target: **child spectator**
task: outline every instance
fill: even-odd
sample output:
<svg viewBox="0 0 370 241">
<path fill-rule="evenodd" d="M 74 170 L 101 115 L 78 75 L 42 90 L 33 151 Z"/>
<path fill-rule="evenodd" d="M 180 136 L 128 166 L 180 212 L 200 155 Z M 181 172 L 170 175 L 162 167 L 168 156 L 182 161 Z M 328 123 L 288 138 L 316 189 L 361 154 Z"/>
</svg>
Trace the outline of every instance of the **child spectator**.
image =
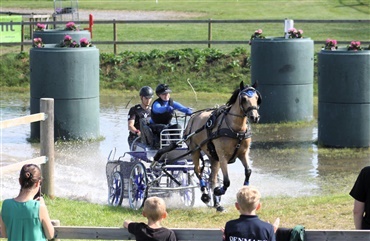
<svg viewBox="0 0 370 241">
<path fill-rule="evenodd" d="M 171 230 L 161 226 L 161 221 L 167 217 L 166 205 L 163 199 L 158 197 L 150 197 L 145 200 L 143 210 L 142 212 L 143 216 L 147 218 L 147 224 L 140 222 L 132 222 L 128 220 L 124 220 L 124 227 L 127 228 L 130 233 L 135 235 L 137 241 L 177 241 L 177 239 L 174 232 Z"/>
<path fill-rule="evenodd" d="M 255 212 L 261 208 L 260 200 L 261 196 L 259 191 L 254 187 L 250 186 L 244 186 L 237 192 L 237 201 L 235 204 L 236 209 L 240 212 L 240 217 L 237 219 L 228 221 L 225 226 L 224 233 L 224 241 L 239 240 L 253 240 L 274 241 L 276 240 L 275 233 L 279 224 L 279 218 L 276 219 L 274 226 L 270 224 L 259 219 Z"/>
</svg>

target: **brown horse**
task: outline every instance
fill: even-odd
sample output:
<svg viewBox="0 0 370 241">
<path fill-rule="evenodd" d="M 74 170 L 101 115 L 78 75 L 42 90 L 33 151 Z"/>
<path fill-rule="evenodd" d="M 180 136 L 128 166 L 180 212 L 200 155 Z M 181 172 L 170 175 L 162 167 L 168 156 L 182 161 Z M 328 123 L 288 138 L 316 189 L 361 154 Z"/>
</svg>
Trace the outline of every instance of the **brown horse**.
<svg viewBox="0 0 370 241">
<path fill-rule="evenodd" d="M 213 193 L 214 207 L 219 211 L 225 210 L 220 204 L 220 196 L 224 194 L 230 185 L 230 180 L 228 174 L 228 164 L 235 162 L 236 158 L 239 158 L 243 165 L 245 170 L 245 176 L 244 185 L 248 185 L 251 172 L 249 165 L 249 149 L 251 142 L 251 133 L 249 124 L 249 120 L 255 123 L 259 121 L 259 116 L 258 109 L 261 102 L 261 96 L 254 86 L 245 86 L 241 81 L 240 87 L 235 90 L 225 106 L 222 106 L 216 109 L 204 110 L 193 114 L 189 121 L 184 133 L 184 137 L 191 153 L 195 172 L 200 181 L 200 185 L 202 193 L 202 201 L 208 203 L 211 197 L 202 178 L 202 169 L 200 165 L 200 158 L 202 158 L 202 152 L 208 156 L 211 166 L 211 173 L 210 178 L 211 188 L 214 188 Z M 221 168 L 223 176 L 223 187 L 217 187 L 217 174 Z"/>
</svg>

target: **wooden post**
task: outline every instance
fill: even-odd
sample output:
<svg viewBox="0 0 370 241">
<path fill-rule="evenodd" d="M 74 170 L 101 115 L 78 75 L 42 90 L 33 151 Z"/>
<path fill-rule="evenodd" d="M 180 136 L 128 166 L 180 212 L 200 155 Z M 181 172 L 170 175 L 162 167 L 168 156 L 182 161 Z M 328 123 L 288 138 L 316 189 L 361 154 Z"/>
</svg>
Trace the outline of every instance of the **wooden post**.
<svg viewBox="0 0 370 241">
<path fill-rule="evenodd" d="M 24 50 L 24 44 L 23 46 L 24 38 L 24 23 L 22 19 L 21 26 L 21 52 L 25 51 Z M 33 41 L 32 38 L 31 40 Z"/>
<path fill-rule="evenodd" d="M 213 19 L 209 19 L 208 28 L 208 39 L 209 43 L 208 44 L 208 48 L 211 48 L 211 44 L 210 41 L 212 41 L 212 27 L 211 20 Z"/>
<path fill-rule="evenodd" d="M 117 54 L 117 43 L 116 45 L 117 37 L 117 30 L 116 21 L 117 20 L 113 19 L 113 33 L 114 37 L 113 35 L 114 41 L 114 54 Z"/>
<path fill-rule="evenodd" d="M 53 226 L 55 227 L 59 227 L 60 225 L 60 220 L 51 220 Z M 53 241 L 60 241 L 60 239 L 54 238 Z"/>
<path fill-rule="evenodd" d="M 46 156 L 47 162 L 41 165 L 42 172 L 43 178 L 44 176 L 44 181 L 42 185 L 42 192 L 51 198 L 54 198 L 54 99 L 50 98 L 41 98 L 40 103 L 40 112 L 44 112 L 46 115 L 46 119 L 40 122 L 40 145 L 41 143 L 40 151 L 40 155 Z"/>
</svg>

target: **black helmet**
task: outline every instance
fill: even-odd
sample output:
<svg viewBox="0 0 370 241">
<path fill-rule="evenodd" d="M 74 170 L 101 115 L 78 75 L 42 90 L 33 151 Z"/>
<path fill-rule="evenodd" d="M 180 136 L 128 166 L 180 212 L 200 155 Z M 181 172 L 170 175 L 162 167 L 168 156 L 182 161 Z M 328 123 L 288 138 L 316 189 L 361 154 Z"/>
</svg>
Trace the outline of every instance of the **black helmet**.
<svg viewBox="0 0 370 241">
<path fill-rule="evenodd" d="M 139 94 L 141 96 L 143 96 L 147 98 L 152 98 L 154 94 L 154 93 L 151 87 L 147 86 L 144 86 L 140 89 Z"/>
<path fill-rule="evenodd" d="M 156 88 L 156 93 L 158 96 L 162 94 L 169 93 L 173 92 L 170 90 L 168 85 L 166 84 L 159 84 Z"/>
</svg>

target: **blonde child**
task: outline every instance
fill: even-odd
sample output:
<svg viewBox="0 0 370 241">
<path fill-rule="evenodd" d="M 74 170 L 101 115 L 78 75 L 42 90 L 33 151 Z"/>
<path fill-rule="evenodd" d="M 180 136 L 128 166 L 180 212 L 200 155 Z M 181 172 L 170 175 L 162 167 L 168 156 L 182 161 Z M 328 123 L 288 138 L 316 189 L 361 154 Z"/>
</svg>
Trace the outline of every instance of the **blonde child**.
<svg viewBox="0 0 370 241">
<path fill-rule="evenodd" d="M 279 224 L 279 218 L 275 220 L 274 226 L 269 223 L 263 221 L 256 215 L 256 211 L 261 208 L 261 204 L 260 200 L 261 196 L 260 192 L 253 186 L 243 186 L 238 192 L 236 196 L 238 201 L 235 204 L 236 209 L 240 212 L 240 216 L 238 219 L 228 221 L 225 226 L 224 231 L 224 240 L 228 241 L 233 240 L 253 240 L 276 241 L 275 232 Z"/>
<path fill-rule="evenodd" d="M 147 218 L 147 224 L 140 222 L 132 222 L 128 220 L 124 220 L 124 227 L 127 228 L 130 233 L 135 235 L 137 241 L 177 241 L 177 239 L 174 232 L 171 230 L 161 226 L 161 221 L 167 217 L 166 205 L 163 199 L 158 197 L 148 197 L 144 203 L 143 211 L 142 212 L 143 216 Z"/>
</svg>

